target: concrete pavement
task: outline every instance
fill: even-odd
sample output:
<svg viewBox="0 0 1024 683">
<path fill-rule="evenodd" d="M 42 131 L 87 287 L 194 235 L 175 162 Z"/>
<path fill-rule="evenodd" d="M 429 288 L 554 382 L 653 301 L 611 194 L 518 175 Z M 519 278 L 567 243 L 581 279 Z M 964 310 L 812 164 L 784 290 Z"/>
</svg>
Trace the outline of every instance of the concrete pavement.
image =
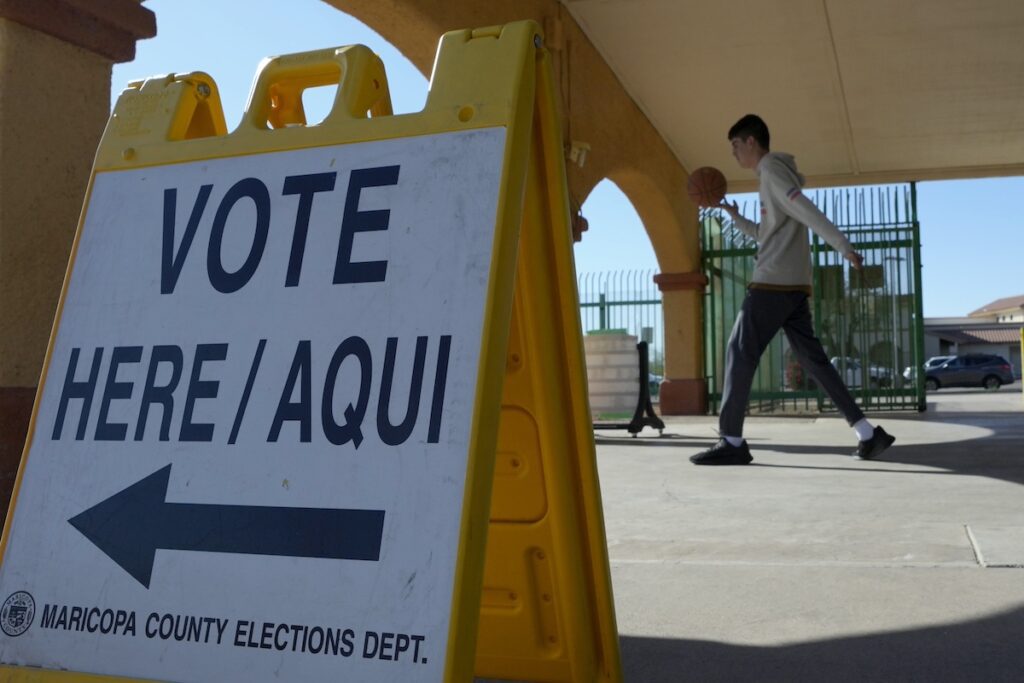
<svg viewBox="0 0 1024 683">
<path fill-rule="evenodd" d="M 929 412 L 868 416 L 898 438 L 895 446 L 875 462 L 850 458 L 855 436 L 840 417 L 750 417 L 745 431 L 756 461 L 737 467 L 696 467 L 686 459 L 716 440 L 714 417 L 667 418 L 664 436 L 645 432 L 635 439 L 624 432 L 600 432 L 596 439 L 619 630 L 626 681 L 1018 681 L 1024 679 L 1024 407 L 1018 383 L 997 392 L 946 390 L 929 395 Z"/>
</svg>

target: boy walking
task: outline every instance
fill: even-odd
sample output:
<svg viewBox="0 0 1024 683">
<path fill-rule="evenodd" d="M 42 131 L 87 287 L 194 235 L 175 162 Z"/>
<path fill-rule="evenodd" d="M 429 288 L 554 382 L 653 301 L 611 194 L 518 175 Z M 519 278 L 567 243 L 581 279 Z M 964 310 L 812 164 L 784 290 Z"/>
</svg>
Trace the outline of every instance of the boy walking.
<svg viewBox="0 0 1024 683">
<path fill-rule="evenodd" d="M 741 216 L 736 203 L 719 205 L 731 216 L 737 228 L 758 242 L 755 270 L 728 344 L 725 367 L 725 379 L 719 423 L 720 439 L 713 447 L 689 458 L 697 465 L 747 464 L 753 460 L 743 435 L 744 419 L 752 381 L 762 353 L 781 328 L 799 362 L 829 396 L 858 436 L 856 455 L 862 459 L 876 458 L 896 440 L 880 427 L 872 426 L 849 392 L 814 333 L 808 301 L 811 291 L 812 275 L 807 227 L 821 237 L 856 268 L 862 269 L 863 258 L 837 228 L 801 191 L 805 178 L 798 173 L 793 155 L 770 151 L 770 134 L 762 118 L 750 113 L 739 120 L 728 132 L 733 155 L 741 167 L 756 171 L 760 180 L 761 223 L 755 223 Z"/>
</svg>

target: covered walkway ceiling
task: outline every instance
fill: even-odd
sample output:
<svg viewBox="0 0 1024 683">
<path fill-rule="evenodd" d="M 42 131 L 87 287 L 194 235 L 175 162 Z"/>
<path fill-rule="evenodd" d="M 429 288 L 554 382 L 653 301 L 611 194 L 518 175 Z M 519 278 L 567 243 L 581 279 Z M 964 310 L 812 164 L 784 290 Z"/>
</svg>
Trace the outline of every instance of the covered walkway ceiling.
<svg viewBox="0 0 1024 683">
<path fill-rule="evenodd" d="M 725 171 L 734 192 L 755 188 L 750 173 L 735 166 L 725 136 L 729 126 L 745 112 L 759 113 L 771 127 L 773 149 L 794 152 L 811 185 L 845 185 L 908 180 L 1024 175 L 1024 0 L 561 0 L 687 170 L 711 164 Z"/>
</svg>

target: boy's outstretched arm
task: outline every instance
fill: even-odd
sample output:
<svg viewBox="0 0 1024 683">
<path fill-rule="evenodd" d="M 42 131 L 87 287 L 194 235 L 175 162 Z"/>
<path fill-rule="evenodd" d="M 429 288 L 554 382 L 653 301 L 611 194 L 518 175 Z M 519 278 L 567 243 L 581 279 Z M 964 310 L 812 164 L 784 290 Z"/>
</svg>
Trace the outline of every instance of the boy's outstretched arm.
<svg viewBox="0 0 1024 683">
<path fill-rule="evenodd" d="M 780 165 L 770 169 L 769 191 L 786 213 L 801 223 L 806 225 L 816 234 L 822 238 L 858 270 L 863 268 L 863 257 L 857 252 L 844 234 L 818 208 L 802 191 L 799 180 L 790 170 Z"/>
<path fill-rule="evenodd" d="M 739 210 L 738 205 L 735 201 L 730 204 L 724 200 L 717 206 L 730 215 L 736 227 L 742 231 L 743 233 L 756 240 L 759 226 L 758 224 L 743 217 Z"/>
</svg>

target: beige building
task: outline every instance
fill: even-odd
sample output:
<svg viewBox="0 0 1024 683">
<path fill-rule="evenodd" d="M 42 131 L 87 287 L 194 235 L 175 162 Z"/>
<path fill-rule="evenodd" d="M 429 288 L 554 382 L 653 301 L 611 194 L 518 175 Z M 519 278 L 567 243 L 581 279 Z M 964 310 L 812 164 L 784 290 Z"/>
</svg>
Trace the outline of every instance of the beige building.
<svg viewBox="0 0 1024 683">
<path fill-rule="evenodd" d="M 1021 336 L 1024 325 L 1024 294 L 996 300 L 971 312 L 965 317 L 943 318 L 926 318 L 924 322 L 925 342 L 925 356 L 983 353 L 999 355 L 1008 360 L 1013 367 L 1014 376 L 1020 380 L 1022 373 L 1022 359 Z"/>
<path fill-rule="evenodd" d="M 992 319 L 999 323 L 1024 323 L 1024 295 L 998 299 L 968 314 L 970 318 L 985 319 Z"/>
</svg>

